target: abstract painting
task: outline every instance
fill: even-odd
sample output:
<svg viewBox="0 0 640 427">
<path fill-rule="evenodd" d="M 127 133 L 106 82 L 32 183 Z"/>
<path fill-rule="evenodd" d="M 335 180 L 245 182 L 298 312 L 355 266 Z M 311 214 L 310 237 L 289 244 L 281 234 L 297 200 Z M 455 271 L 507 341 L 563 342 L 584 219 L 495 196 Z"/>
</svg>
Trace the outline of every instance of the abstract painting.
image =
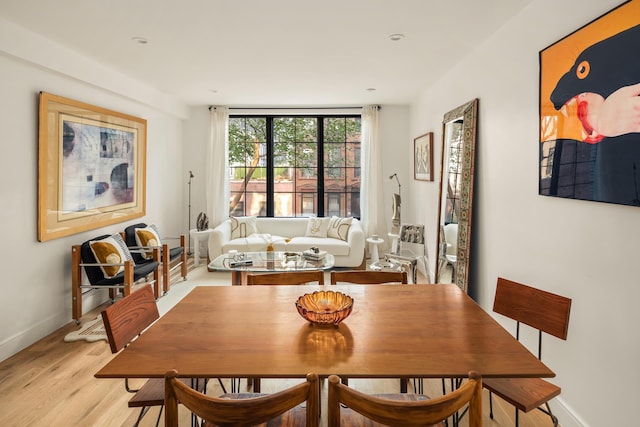
<svg viewBox="0 0 640 427">
<path fill-rule="evenodd" d="M 146 120 L 46 93 L 40 93 L 39 177 L 39 215 L 38 240 L 43 241 L 69 235 L 142 216 L 145 214 L 145 186 Z"/>
</svg>

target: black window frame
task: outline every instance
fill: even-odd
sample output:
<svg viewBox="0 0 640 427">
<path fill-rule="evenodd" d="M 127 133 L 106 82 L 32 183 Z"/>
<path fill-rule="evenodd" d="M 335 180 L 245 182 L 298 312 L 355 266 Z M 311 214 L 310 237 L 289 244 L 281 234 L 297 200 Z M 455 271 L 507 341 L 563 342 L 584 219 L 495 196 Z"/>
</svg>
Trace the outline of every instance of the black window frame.
<svg viewBox="0 0 640 427">
<path fill-rule="evenodd" d="M 292 119 L 306 118 L 316 119 L 317 139 L 315 143 L 317 148 L 317 189 L 315 195 L 317 210 L 314 215 L 321 217 L 327 216 L 327 207 L 325 203 L 328 194 L 340 194 L 344 201 L 345 211 L 351 211 L 352 216 L 360 218 L 361 210 L 354 215 L 354 207 L 359 205 L 362 183 L 358 183 L 358 191 L 356 192 L 349 186 L 346 174 L 344 189 L 339 193 L 334 192 L 326 193 L 325 188 L 325 143 L 337 143 L 344 144 L 345 158 L 348 144 L 358 142 L 358 155 L 362 148 L 362 141 L 345 141 L 329 141 L 325 141 L 325 119 L 360 119 L 360 136 L 361 132 L 362 116 L 359 114 L 302 114 L 298 115 L 284 114 L 230 114 L 229 119 L 265 119 L 266 151 L 266 215 L 258 216 L 275 217 L 275 173 L 277 168 L 282 166 L 275 166 L 274 120 L 291 118 Z M 301 212 L 297 212 L 296 205 L 298 196 L 302 202 L 302 195 L 308 192 L 299 192 L 294 182 L 293 203 L 293 217 L 305 217 L 310 216 L 303 212 L 302 203 L 299 207 Z M 346 162 L 341 167 L 347 175 L 349 169 L 353 169 L 353 177 L 356 181 L 361 178 L 361 165 L 348 166 Z M 293 165 L 293 176 L 296 170 L 304 171 L 305 167 Z M 247 189 L 241 199 L 246 203 L 247 197 Z M 241 208 L 246 216 L 246 205 Z M 229 215 L 233 215 L 230 207 Z M 359 154 L 356 160 L 360 160 Z"/>
</svg>

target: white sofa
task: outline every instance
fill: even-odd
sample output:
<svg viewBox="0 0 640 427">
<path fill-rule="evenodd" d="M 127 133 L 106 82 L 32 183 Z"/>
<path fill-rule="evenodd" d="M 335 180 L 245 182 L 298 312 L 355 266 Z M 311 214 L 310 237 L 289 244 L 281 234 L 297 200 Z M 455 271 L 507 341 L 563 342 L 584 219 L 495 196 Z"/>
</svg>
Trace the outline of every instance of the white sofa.
<svg viewBox="0 0 640 427">
<path fill-rule="evenodd" d="M 234 249 L 239 252 L 266 251 L 269 244 L 273 244 L 275 251 L 301 252 L 315 246 L 334 255 L 336 267 L 358 267 L 363 263 L 365 248 L 365 237 L 361 224 L 357 219 L 353 218 L 345 240 L 329 237 L 311 237 L 306 235 L 309 218 L 290 218 L 256 217 L 255 222 L 255 232 L 249 231 L 247 237 L 240 237 L 232 239 L 232 229 L 231 220 L 227 219 L 213 229 L 209 239 L 209 258 L 213 259 Z"/>
</svg>

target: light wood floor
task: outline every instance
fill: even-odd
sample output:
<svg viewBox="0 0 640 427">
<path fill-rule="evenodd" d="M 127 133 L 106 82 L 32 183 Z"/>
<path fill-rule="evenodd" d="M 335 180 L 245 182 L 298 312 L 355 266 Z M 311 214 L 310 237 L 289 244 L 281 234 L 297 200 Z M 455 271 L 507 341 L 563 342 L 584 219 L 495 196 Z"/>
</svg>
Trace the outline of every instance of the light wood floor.
<svg viewBox="0 0 640 427">
<path fill-rule="evenodd" d="M 63 341 L 64 335 L 78 329 L 74 322 L 70 323 L 10 358 L 0 363 L 0 426 L 6 427 L 30 425 L 61 426 L 132 426 L 139 410 L 127 408 L 127 402 L 130 396 L 125 390 L 123 380 L 94 379 L 94 373 L 113 357 L 106 341 L 90 343 L 83 341 L 67 343 Z M 488 394 L 485 389 L 484 402 L 484 426 L 513 426 L 513 408 L 494 397 L 494 421 L 489 418 Z M 350 385 L 362 391 L 374 393 L 398 391 L 399 384 L 397 380 L 362 380 L 350 379 Z M 539 411 L 533 411 L 528 414 L 520 414 L 520 427 L 551 426 L 550 419 Z M 263 379 L 262 391 L 267 393 L 293 384 L 296 380 L 271 380 Z M 441 395 L 441 382 L 437 380 L 426 380 L 425 393 L 434 396 Z M 159 410 L 153 407 L 146 416 L 141 426 L 154 426 Z M 83 321 L 94 319 L 104 307 L 100 307 L 83 316 Z M 209 394 L 219 394 L 220 390 L 217 381 L 210 381 Z M 180 425 L 189 425 L 189 414 L 185 411 Z M 326 405 L 326 380 L 323 395 Z M 469 424 L 463 419 L 460 425 L 465 427 Z M 326 407 L 321 412 L 326 415 Z M 326 425 L 324 418 L 322 425 Z"/>
</svg>

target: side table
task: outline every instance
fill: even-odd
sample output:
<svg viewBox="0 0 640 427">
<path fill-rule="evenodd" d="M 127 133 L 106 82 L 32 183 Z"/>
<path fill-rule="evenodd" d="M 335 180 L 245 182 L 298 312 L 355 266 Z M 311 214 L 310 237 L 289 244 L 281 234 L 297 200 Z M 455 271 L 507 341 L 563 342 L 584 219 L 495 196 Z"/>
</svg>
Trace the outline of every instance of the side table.
<svg viewBox="0 0 640 427">
<path fill-rule="evenodd" d="M 384 240 L 376 236 L 372 236 L 372 237 L 366 239 L 366 240 L 370 245 L 370 262 L 373 263 L 378 262 L 379 260 L 378 245 L 384 242 Z"/>
<path fill-rule="evenodd" d="M 194 241 L 194 266 L 199 266 L 200 262 L 200 257 L 199 253 L 200 247 L 200 242 L 201 240 L 206 242 L 208 247 L 208 242 L 210 234 L 212 233 L 213 229 L 209 228 L 210 229 L 200 231 L 196 229 L 191 229 L 189 233 L 191 237 Z"/>
<path fill-rule="evenodd" d="M 398 252 L 399 248 L 399 244 L 400 234 L 388 233 L 388 235 L 391 240 L 391 253 L 395 253 Z"/>
</svg>

